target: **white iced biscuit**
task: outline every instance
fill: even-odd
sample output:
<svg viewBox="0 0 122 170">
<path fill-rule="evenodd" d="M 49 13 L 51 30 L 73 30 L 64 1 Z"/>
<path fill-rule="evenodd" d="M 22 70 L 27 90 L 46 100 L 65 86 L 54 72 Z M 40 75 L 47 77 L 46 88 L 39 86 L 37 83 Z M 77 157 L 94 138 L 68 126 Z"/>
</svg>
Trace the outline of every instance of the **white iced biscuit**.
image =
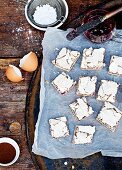
<svg viewBox="0 0 122 170">
<path fill-rule="evenodd" d="M 70 89 L 72 87 L 77 83 L 72 79 L 71 79 L 69 75 L 68 75 L 63 72 L 57 76 L 52 82 L 52 84 L 56 89 L 56 90 L 62 94 L 63 94 L 67 93 Z"/>
<path fill-rule="evenodd" d="M 93 96 L 95 94 L 95 90 L 96 86 L 97 78 L 96 76 L 90 77 L 89 76 L 83 77 L 82 76 L 80 77 L 79 78 L 77 91 L 77 95 L 86 96 Z"/>
<path fill-rule="evenodd" d="M 115 55 L 111 57 L 111 59 L 109 67 L 109 73 L 115 75 L 122 75 L 122 57 L 118 56 L 115 56 Z"/>
<path fill-rule="evenodd" d="M 51 119 L 49 120 L 50 128 L 51 133 L 52 137 L 57 138 L 64 137 L 69 135 L 69 131 L 66 122 L 67 124 L 67 120 L 66 117 L 58 117 L 60 118 Z"/>
<path fill-rule="evenodd" d="M 80 52 L 76 51 L 71 51 L 71 50 L 66 48 L 62 48 L 55 60 L 52 61 L 53 64 L 57 67 L 65 71 L 69 72 L 73 67 L 80 55 Z"/>
<path fill-rule="evenodd" d="M 117 126 L 122 115 L 122 112 L 117 108 L 115 106 L 108 102 L 105 102 L 104 106 L 98 115 L 96 119 L 102 124 L 104 125 L 112 131 L 114 132 Z"/>
<path fill-rule="evenodd" d="M 94 49 L 91 47 L 87 49 L 85 48 L 83 51 L 83 55 L 81 65 L 81 69 L 94 70 L 98 70 L 102 69 L 104 65 L 103 60 L 104 60 L 105 50 L 104 48 Z"/>
<path fill-rule="evenodd" d="M 103 101 L 108 101 L 112 103 L 116 102 L 115 101 L 115 98 L 117 93 L 118 87 L 119 86 L 116 82 L 105 80 L 101 80 L 101 84 L 98 92 L 98 96 L 97 99 Z"/>
<path fill-rule="evenodd" d="M 85 126 L 77 125 L 75 129 L 74 134 L 73 143 L 76 144 L 84 144 L 91 143 L 93 138 L 93 136 L 95 132 L 95 126 Z"/>
<path fill-rule="evenodd" d="M 74 115 L 75 116 L 79 119 L 77 120 L 82 120 L 84 118 L 89 116 L 94 112 L 91 106 L 89 106 L 85 97 L 81 97 L 83 98 L 79 98 L 74 102 L 69 105 Z"/>
</svg>

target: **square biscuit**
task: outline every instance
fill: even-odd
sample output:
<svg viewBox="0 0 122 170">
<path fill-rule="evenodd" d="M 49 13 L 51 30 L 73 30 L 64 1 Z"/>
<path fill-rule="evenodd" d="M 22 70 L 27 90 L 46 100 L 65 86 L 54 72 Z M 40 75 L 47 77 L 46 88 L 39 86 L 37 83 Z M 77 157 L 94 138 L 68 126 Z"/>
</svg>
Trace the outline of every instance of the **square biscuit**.
<svg viewBox="0 0 122 170">
<path fill-rule="evenodd" d="M 115 100 L 117 92 L 119 85 L 115 82 L 107 80 L 101 80 L 101 84 L 99 90 L 98 91 L 98 95 L 97 99 L 103 101 L 107 101 L 113 103 L 115 102 Z"/>
<path fill-rule="evenodd" d="M 85 97 L 81 97 L 83 98 L 79 98 L 74 102 L 69 105 L 69 107 L 70 107 L 72 111 L 74 116 L 76 116 L 78 120 L 83 120 L 81 119 L 85 118 L 89 116 L 94 112 L 92 108 L 88 103 Z"/>
<path fill-rule="evenodd" d="M 65 71 L 69 72 L 73 67 L 78 59 L 80 55 L 80 52 L 76 51 L 71 51 L 71 50 L 66 48 L 62 48 L 55 60 L 52 61 L 53 64 L 57 67 Z"/>
<path fill-rule="evenodd" d="M 96 76 L 91 77 L 89 76 L 83 77 L 85 76 L 83 76 L 79 77 L 79 78 L 77 90 L 77 95 L 86 96 L 93 96 L 95 93 L 96 86 L 97 78 Z"/>
<path fill-rule="evenodd" d="M 98 70 L 102 69 L 104 65 L 105 65 L 103 61 L 104 59 L 105 54 L 105 50 L 104 48 L 94 49 L 91 47 L 87 49 L 85 48 L 83 51 L 83 55 L 81 63 L 81 69 L 90 70 Z"/>
<path fill-rule="evenodd" d="M 122 57 L 113 55 L 111 58 L 109 68 L 109 74 L 116 75 L 121 75 L 122 77 Z"/>
<path fill-rule="evenodd" d="M 96 119 L 102 124 L 104 125 L 112 131 L 114 132 L 116 129 L 120 119 L 122 116 L 122 112 L 112 104 L 108 102 L 105 102 L 104 106 L 103 107 L 98 115 Z"/>
<path fill-rule="evenodd" d="M 74 132 L 73 143 L 76 144 L 85 144 L 92 143 L 93 136 L 95 132 L 95 126 L 85 126 L 77 125 L 75 128 Z"/>
<path fill-rule="evenodd" d="M 69 75 L 68 75 L 63 72 L 57 76 L 52 82 L 52 84 L 55 88 L 60 94 L 64 94 L 68 92 L 76 83 L 73 79 L 71 79 Z"/>
<path fill-rule="evenodd" d="M 67 118 L 65 117 L 60 117 L 53 119 L 49 119 L 49 120 L 50 127 L 51 135 L 53 138 L 57 138 L 64 137 L 69 135 L 69 131 L 67 125 Z"/>
</svg>

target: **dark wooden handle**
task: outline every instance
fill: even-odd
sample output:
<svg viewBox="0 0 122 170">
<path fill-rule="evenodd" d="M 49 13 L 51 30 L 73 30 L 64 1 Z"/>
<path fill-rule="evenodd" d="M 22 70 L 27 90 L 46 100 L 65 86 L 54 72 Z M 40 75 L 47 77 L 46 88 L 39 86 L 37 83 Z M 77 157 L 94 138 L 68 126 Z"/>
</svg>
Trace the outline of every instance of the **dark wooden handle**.
<svg viewBox="0 0 122 170">
<path fill-rule="evenodd" d="M 103 21 L 113 16 L 122 11 L 122 7 L 119 8 L 107 14 L 103 17 Z"/>
</svg>

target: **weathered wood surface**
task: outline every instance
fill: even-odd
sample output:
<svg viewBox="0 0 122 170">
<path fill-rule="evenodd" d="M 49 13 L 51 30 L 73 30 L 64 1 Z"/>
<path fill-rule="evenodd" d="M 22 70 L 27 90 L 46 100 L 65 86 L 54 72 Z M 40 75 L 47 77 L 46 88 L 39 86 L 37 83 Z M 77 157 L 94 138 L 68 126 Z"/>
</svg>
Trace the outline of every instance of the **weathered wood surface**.
<svg viewBox="0 0 122 170">
<path fill-rule="evenodd" d="M 6 168 L 0 166 L 0 170 L 31 170 L 35 169 L 29 153 L 27 143 L 25 131 L 25 108 L 26 98 L 27 92 L 32 75 L 33 74 L 22 71 L 23 77 L 25 78 L 22 82 L 18 83 L 12 83 L 7 79 L 5 75 L 5 71 L 8 65 L 13 64 L 18 67 L 20 58 L 27 53 L 31 51 L 36 52 L 39 58 L 42 50 L 41 43 L 44 33 L 33 28 L 28 24 L 25 18 L 24 13 L 24 8 L 27 0 L 0 0 L 0 137 L 6 136 L 11 137 L 16 140 L 20 147 L 21 152 L 20 156 L 18 160 L 15 164 L 11 166 Z M 69 8 L 69 16 L 67 22 L 74 18 L 85 6 L 85 8 L 91 5 L 96 4 L 100 2 L 100 0 L 86 0 L 88 1 L 80 0 L 67 0 Z M 16 134 L 10 132 L 9 127 L 11 123 L 18 121 L 21 125 L 21 131 Z"/>
<path fill-rule="evenodd" d="M 13 169 L 20 170 L 31 170 L 35 169 L 29 153 L 27 143 L 25 129 L 25 110 L 26 96 L 28 88 L 32 75 L 33 74 L 22 71 L 23 77 L 25 78 L 23 82 L 17 83 L 12 83 L 8 81 L 5 75 L 5 71 L 8 65 L 13 64 L 18 67 L 20 58 L 25 54 L 31 51 L 34 51 L 38 53 L 38 58 L 41 50 L 41 41 L 43 36 L 43 32 L 40 32 L 32 28 L 27 22 L 24 15 L 24 7 L 26 2 L 22 1 L 10 0 L 0 0 L 0 137 L 6 136 L 12 138 L 16 140 L 20 147 L 21 152 L 20 156 L 18 160 L 15 164 L 11 166 L 6 168 L 4 167 L 0 167 L 0 170 L 15 170 Z M 16 134 L 10 132 L 9 127 L 12 122 L 19 122 L 21 126 L 21 131 Z"/>
</svg>

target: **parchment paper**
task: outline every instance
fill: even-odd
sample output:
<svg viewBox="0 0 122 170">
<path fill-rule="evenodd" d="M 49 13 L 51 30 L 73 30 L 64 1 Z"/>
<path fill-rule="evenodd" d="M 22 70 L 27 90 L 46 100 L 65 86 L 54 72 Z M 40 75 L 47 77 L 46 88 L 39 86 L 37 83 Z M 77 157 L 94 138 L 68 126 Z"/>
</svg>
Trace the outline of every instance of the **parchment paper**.
<svg viewBox="0 0 122 170">
<path fill-rule="evenodd" d="M 80 69 L 80 65 L 82 57 L 81 55 L 74 67 L 68 74 L 75 80 L 78 81 L 79 76 L 83 75 L 87 75 L 91 76 L 94 75 L 98 76 L 97 91 L 100 84 L 100 80 L 103 79 L 112 80 L 119 83 L 120 85 L 116 98 L 116 102 L 113 104 L 122 111 L 122 77 L 118 76 L 112 76 L 107 73 L 109 63 L 111 55 L 118 55 L 122 56 L 122 43 L 117 42 L 113 41 L 106 42 L 102 44 L 96 44 L 89 41 L 82 35 L 79 36 L 70 42 L 65 38 L 69 30 L 65 31 L 60 30 L 55 28 L 48 28 L 45 33 L 44 38 L 42 43 L 43 47 L 43 60 L 41 80 L 40 101 L 40 110 L 37 123 L 36 124 L 34 143 L 32 147 L 32 151 L 36 154 L 44 156 L 52 159 L 65 158 L 82 158 L 100 151 L 104 155 L 108 156 L 121 157 L 122 155 L 122 118 L 120 121 L 117 130 L 114 132 L 112 132 L 108 129 L 102 125 L 95 119 L 100 110 L 103 105 L 103 102 L 96 101 L 95 97 L 87 97 L 89 104 L 94 108 L 94 114 L 80 121 L 77 120 L 73 115 L 68 105 L 76 100 L 78 97 L 76 94 L 76 86 L 71 91 L 64 95 L 59 94 L 54 88 L 51 84 L 52 80 L 60 73 L 63 71 L 56 67 L 50 62 L 55 58 L 62 47 L 66 47 L 71 49 L 80 51 L 82 55 L 82 53 L 83 49 L 91 47 L 98 48 L 103 47 L 106 49 L 105 60 L 106 66 L 100 71 L 83 71 Z M 76 145 L 72 144 L 73 133 L 76 125 L 96 125 L 96 131 L 93 140 L 92 144 L 86 144 Z M 51 137 L 48 121 L 51 118 L 61 117 L 59 116 L 66 116 L 68 120 L 68 125 L 70 132 L 70 136 L 58 139 L 55 139 Z M 116 32 L 119 34 L 122 34 L 121 30 Z"/>
</svg>

